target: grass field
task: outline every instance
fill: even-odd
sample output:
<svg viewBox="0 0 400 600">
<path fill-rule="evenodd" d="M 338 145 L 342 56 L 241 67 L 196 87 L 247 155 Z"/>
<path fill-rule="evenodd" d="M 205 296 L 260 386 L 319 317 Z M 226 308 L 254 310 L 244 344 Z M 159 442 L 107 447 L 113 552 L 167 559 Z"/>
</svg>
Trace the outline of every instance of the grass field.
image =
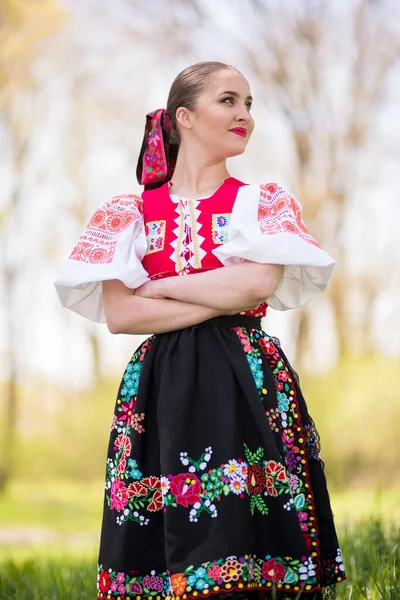
<svg viewBox="0 0 400 600">
<path fill-rule="evenodd" d="M 42 546 L 40 547 L 25 547 L 23 552 L 17 547 L 5 551 L 4 546 L 0 558 L 0 600 L 83 600 L 95 598 L 96 558 L 97 548 L 93 546 L 79 547 L 68 551 L 57 546 Z M 338 600 L 400 600 L 400 527 L 396 525 L 375 520 L 361 522 L 343 530 L 341 536 L 341 545 L 344 556 L 348 580 L 338 586 Z"/>
</svg>

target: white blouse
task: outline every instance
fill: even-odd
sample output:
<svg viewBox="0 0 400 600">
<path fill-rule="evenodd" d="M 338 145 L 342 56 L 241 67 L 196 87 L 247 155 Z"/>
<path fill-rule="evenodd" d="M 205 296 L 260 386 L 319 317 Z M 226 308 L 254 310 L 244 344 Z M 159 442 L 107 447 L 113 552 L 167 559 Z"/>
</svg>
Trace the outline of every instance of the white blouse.
<svg viewBox="0 0 400 600">
<path fill-rule="evenodd" d="M 286 190 L 275 183 L 246 185 L 239 188 L 229 221 L 226 242 L 211 250 L 224 266 L 228 267 L 236 263 L 250 261 L 265 264 L 280 264 L 285 266 L 281 281 L 275 293 L 265 301 L 276 310 L 287 310 L 304 304 L 327 287 L 335 264 L 333 259 L 324 251 L 308 232 L 301 218 L 301 206 L 297 199 Z M 129 194 L 115 197 L 105 203 L 94 213 L 54 284 L 62 305 L 94 321 L 105 322 L 101 281 L 119 279 L 127 288 L 136 289 L 150 279 L 141 263 L 147 249 L 146 235 L 142 212 L 142 198 Z M 176 202 L 183 198 L 171 194 L 171 199 Z"/>
</svg>

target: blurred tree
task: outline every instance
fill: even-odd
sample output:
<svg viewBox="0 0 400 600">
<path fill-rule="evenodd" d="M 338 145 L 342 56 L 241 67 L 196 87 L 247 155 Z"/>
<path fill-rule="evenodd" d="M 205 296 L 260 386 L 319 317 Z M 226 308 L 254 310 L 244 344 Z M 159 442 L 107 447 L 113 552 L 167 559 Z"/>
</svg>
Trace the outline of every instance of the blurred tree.
<svg viewBox="0 0 400 600">
<path fill-rule="evenodd" d="M 28 249 L 23 243 L 21 232 L 21 225 L 23 212 L 22 195 L 33 127 L 31 108 L 36 84 L 33 69 L 34 62 L 43 50 L 42 42 L 60 27 L 62 20 L 62 13 L 54 0 L 38 0 L 34 3 L 29 0 L 0 0 L 0 118 L 7 142 L 8 156 L 5 157 L 12 176 L 11 189 L 0 206 L 0 235 L 2 241 L 0 259 L 0 274 L 3 291 L 3 298 L 7 338 L 4 342 L 6 350 L 7 379 L 4 397 L 5 412 L 4 433 L 2 440 L 0 464 L 0 493 L 4 491 L 13 471 L 13 459 L 19 403 L 17 383 L 19 372 L 17 349 L 20 342 L 17 331 L 19 316 L 16 306 L 17 290 L 21 276 L 27 267 Z M 16 247 L 12 242 L 17 235 L 22 242 Z"/>
<path fill-rule="evenodd" d="M 338 264 L 330 290 L 330 294 L 340 355 L 349 352 L 351 345 L 350 337 L 349 292 L 354 289 L 367 299 L 361 324 L 365 351 L 370 343 L 366 326 L 371 320 L 370 310 L 381 283 L 381 275 L 369 269 L 358 277 L 348 273 L 347 250 L 341 234 L 345 223 L 350 199 L 355 187 L 370 176 L 362 167 L 360 156 L 376 129 L 376 111 L 385 98 L 388 74 L 400 57 L 400 38 L 398 28 L 393 27 L 393 3 L 383 1 L 363 0 L 352 2 L 345 13 L 340 13 L 338 5 L 324 0 L 307 0 L 293 4 L 277 3 L 272 0 L 251 0 L 256 43 L 246 47 L 246 54 L 265 91 L 265 100 L 283 113 L 289 126 L 297 163 L 295 186 L 303 205 L 305 219 L 315 236 L 332 251 Z M 299 311 L 298 354 L 300 360 L 308 355 L 310 329 L 313 307 L 306 306 Z"/>
</svg>

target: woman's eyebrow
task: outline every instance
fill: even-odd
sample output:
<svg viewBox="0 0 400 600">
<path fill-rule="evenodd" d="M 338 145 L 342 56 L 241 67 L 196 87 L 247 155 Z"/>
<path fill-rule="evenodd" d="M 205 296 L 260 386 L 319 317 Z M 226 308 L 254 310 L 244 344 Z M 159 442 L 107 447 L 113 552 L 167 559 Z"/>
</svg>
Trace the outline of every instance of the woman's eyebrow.
<svg viewBox="0 0 400 600">
<path fill-rule="evenodd" d="M 220 95 L 227 94 L 231 95 L 235 97 L 239 97 L 241 95 L 234 91 L 225 91 L 219 94 Z M 250 95 L 246 97 L 248 98 L 247 99 L 253 100 L 252 96 Z"/>
</svg>

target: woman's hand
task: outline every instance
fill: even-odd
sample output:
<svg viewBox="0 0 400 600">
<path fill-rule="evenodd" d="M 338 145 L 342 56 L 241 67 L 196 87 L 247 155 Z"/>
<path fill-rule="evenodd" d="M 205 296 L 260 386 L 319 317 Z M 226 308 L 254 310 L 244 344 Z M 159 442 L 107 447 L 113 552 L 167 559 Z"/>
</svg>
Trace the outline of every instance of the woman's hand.
<svg viewBox="0 0 400 600">
<path fill-rule="evenodd" d="M 159 289 L 158 280 L 154 280 L 156 281 L 151 281 L 147 282 L 138 288 L 134 291 L 134 295 L 144 298 L 148 298 L 157 299 L 164 298 Z"/>
</svg>

